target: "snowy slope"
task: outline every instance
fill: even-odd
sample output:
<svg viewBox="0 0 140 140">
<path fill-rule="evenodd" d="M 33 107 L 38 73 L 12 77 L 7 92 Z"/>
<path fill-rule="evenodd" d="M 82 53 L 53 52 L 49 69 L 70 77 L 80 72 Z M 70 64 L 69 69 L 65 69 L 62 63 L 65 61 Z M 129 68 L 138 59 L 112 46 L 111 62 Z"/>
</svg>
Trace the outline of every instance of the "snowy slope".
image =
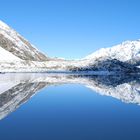
<svg viewBox="0 0 140 140">
<path fill-rule="evenodd" d="M 0 63 L 1 61 L 4 62 L 2 61 L 7 62 L 20 61 L 21 61 L 21 59 L 11 53 L 7 51 L 1 47 L 0 48 Z"/>
</svg>

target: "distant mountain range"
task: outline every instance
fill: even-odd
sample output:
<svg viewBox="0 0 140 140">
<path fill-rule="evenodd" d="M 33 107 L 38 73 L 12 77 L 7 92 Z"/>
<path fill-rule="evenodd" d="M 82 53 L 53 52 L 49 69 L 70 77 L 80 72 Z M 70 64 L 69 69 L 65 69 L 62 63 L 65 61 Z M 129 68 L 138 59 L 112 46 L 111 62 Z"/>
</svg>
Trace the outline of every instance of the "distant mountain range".
<svg viewBox="0 0 140 140">
<path fill-rule="evenodd" d="M 34 45 L 33 45 L 14 30 L 8 26 L 8 25 L 1 21 L 0 22 L 0 72 L 41 72 L 54 71 L 58 72 L 62 71 L 73 72 L 80 72 L 84 71 L 88 72 L 90 71 L 94 72 L 91 74 L 96 74 L 99 72 L 100 74 L 104 74 L 112 72 L 126 72 L 131 73 L 138 72 L 139 70 L 138 66 L 140 65 L 140 40 L 134 41 L 127 41 L 122 43 L 122 44 L 109 48 L 103 48 L 82 59 L 78 60 L 68 60 L 57 58 L 51 58 L 43 53 L 36 49 Z"/>
</svg>

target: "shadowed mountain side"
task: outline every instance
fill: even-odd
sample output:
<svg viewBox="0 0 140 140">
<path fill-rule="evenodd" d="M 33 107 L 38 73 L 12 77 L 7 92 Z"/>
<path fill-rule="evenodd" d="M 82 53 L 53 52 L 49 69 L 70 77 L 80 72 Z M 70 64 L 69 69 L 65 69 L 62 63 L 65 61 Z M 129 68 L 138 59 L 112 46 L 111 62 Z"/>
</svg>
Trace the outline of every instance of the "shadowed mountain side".
<svg viewBox="0 0 140 140">
<path fill-rule="evenodd" d="M 25 102 L 29 100 L 34 94 L 43 88 L 51 85 L 70 84 L 81 84 L 85 86 L 102 95 L 110 96 L 120 100 L 124 102 L 138 104 L 140 104 L 140 75 L 131 75 L 103 76 L 90 76 L 86 75 L 86 76 L 82 75 L 82 76 L 78 75 L 58 74 L 1 74 L 0 83 L 0 88 L 3 87 L 0 93 L 0 119 L 1 119 L 7 116 L 7 115 L 15 110 L 21 105 Z M 3 86 L 5 84 L 4 88 Z"/>
</svg>

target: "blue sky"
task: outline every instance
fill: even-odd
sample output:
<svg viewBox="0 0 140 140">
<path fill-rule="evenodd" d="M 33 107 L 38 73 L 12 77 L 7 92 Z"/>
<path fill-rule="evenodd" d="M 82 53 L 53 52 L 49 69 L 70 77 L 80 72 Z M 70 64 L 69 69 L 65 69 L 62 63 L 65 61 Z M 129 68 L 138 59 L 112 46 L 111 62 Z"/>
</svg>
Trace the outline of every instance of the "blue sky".
<svg viewBox="0 0 140 140">
<path fill-rule="evenodd" d="M 118 44 L 126 40 L 133 40 L 140 39 L 140 0 L 0 0 L 0 19 L 2 20 L 11 26 L 26 38 L 33 44 L 37 46 L 40 50 L 45 52 L 48 56 L 55 56 L 62 57 L 70 59 L 77 58 L 81 58 L 95 51 L 100 48 L 105 47 L 110 47 L 114 45 Z"/>
</svg>

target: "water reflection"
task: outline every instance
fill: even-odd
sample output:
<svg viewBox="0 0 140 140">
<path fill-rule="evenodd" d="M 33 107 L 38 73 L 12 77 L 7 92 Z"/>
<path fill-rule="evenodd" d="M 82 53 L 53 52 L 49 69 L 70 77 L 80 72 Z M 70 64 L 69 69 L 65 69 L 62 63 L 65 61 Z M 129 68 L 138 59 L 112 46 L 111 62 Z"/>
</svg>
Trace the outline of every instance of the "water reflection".
<svg viewBox="0 0 140 140">
<path fill-rule="evenodd" d="M 0 119 L 1 119 L 7 116 L 7 115 L 15 110 L 21 105 L 25 102 L 29 100 L 33 95 L 42 89 L 51 85 L 70 84 L 68 83 L 77 84 L 81 84 L 102 95 L 111 96 L 120 100 L 124 102 L 129 103 L 140 104 L 140 75 L 129 75 L 105 76 L 77 75 L 57 74 L 42 74 L 39 73 L 35 74 L 1 74 L 0 77 Z"/>
</svg>

